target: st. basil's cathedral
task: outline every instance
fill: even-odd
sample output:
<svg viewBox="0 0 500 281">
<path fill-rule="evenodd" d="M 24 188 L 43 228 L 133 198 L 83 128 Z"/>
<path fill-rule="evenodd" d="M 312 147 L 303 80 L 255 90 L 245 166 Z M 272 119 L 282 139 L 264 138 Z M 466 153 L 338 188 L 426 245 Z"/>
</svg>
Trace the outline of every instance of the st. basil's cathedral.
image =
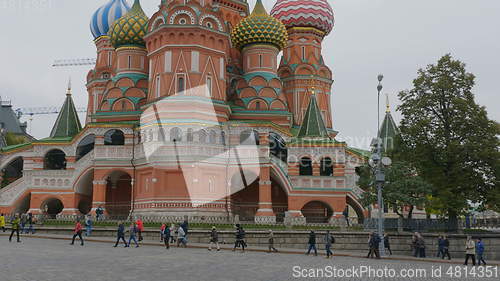
<svg viewBox="0 0 500 281">
<path fill-rule="evenodd" d="M 369 212 L 359 202 L 362 191 L 356 184 L 355 168 L 365 163 L 370 152 L 350 147 L 344 142 L 336 141 L 331 103 L 333 75 L 322 54 L 322 41 L 334 28 L 334 13 L 327 0 L 278 0 L 269 14 L 260 0 L 251 8 L 245 0 L 161 0 L 158 11 L 149 17 L 144 13 L 139 0 L 135 0 L 132 6 L 125 0 L 111 0 L 93 14 L 90 25 L 97 51 L 96 65 L 87 74 L 88 103 L 85 126 L 81 125 L 69 86 L 63 106 L 48 138 L 2 148 L 0 152 L 0 168 L 2 172 L 2 187 L 0 191 L 0 212 L 57 215 L 74 215 L 92 213 L 101 206 L 109 217 L 145 216 L 150 217 L 187 217 L 224 222 L 237 217 L 241 221 L 253 221 L 257 223 L 280 223 L 286 221 L 297 224 L 309 222 L 325 223 L 342 217 L 347 210 L 361 221 Z"/>
</svg>

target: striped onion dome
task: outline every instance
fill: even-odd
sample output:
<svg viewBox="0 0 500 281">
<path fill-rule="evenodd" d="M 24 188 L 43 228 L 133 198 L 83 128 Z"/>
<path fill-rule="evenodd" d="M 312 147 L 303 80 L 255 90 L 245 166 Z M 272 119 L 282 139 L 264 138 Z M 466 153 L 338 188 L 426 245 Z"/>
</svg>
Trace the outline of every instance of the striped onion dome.
<svg viewBox="0 0 500 281">
<path fill-rule="evenodd" d="M 93 15 L 90 24 L 90 28 L 94 39 L 107 34 L 111 25 L 112 25 L 114 21 L 120 18 L 127 13 L 130 8 L 126 0 L 110 0 L 109 2 L 98 9 Z"/>
<path fill-rule="evenodd" d="M 134 0 L 134 4 L 127 14 L 115 21 L 108 32 L 112 45 L 116 48 L 123 46 L 132 46 L 145 47 L 145 42 L 143 38 L 146 34 L 149 20 L 148 16 L 144 13 L 139 0 Z"/>
<path fill-rule="evenodd" d="M 271 15 L 283 22 L 287 28 L 296 27 L 313 27 L 327 34 L 331 32 L 334 26 L 334 15 L 333 10 L 327 0 L 278 0 L 271 11 Z"/>
<path fill-rule="evenodd" d="M 253 11 L 250 15 L 239 22 L 232 31 L 231 36 L 232 43 L 236 48 L 241 49 L 250 44 L 271 44 L 279 48 L 280 50 L 284 48 L 288 39 L 288 35 L 285 26 L 278 20 L 268 14 L 263 5 L 261 0 L 258 0 Z"/>
</svg>

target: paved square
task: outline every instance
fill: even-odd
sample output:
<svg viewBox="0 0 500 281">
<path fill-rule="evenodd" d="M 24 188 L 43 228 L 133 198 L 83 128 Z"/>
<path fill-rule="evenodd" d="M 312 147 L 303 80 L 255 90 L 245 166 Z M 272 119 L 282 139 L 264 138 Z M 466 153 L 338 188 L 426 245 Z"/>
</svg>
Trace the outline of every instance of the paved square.
<svg viewBox="0 0 500 281">
<path fill-rule="evenodd" d="M 296 254 L 271 254 L 256 252 L 243 253 L 230 251 L 212 252 L 202 249 L 174 248 L 167 250 L 162 247 L 148 246 L 137 248 L 114 248 L 108 243 L 89 242 L 83 247 L 77 243 L 73 246 L 69 246 L 69 241 L 31 238 L 23 237 L 23 243 L 9 243 L 7 237 L 3 236 L 0 239 L 0 281 L 32 280 L 41 281 L 67 281 L 71 280 L 108 281 L 120 280 L 127 281 L 135 281 L 148 280 L 161 281 L 165 280 L 174 281 L 226 280 L 230 281 L 249 280 L 277 281 L 288 280 L 308 280 L 304 278 L 296 278 L 300 266 L 300 272 L 310 274 L 309 268 L 322 268 L 326 274 L 325 266 L 330 266 L 342 269 L 364 266 L 370 266 L 375 269 L 392 268 L 398 275 L 401 269 L 423 269 L 428 276 L 421 278 L 379 278 L 366 275 L 362 278 L 329 278 L 325 275 L 309 280 L 459 280 L 499 280 L 495 278 L 448 278 L 444 277 L 446 271 L 450 265 L 425 262 L 416 262 L 381 260 L 371 260 L 358 258 L 338 257 L 329 260 L 322 256 L 315 257 Z M 431 266 L 443 267 L 443 278 L 431 277 Z"/>
</svg>

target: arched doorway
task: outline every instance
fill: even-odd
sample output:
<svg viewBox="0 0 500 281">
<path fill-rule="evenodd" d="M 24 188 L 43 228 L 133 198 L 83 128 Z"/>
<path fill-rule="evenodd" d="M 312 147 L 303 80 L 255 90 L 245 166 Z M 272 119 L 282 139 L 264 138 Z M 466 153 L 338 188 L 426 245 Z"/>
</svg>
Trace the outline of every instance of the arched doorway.
<svg viewBox="0 0 500 281">
<path fill-rule="evenodd" d="M 90 134 L 83 138 L 78 145 L 76 151 L 76 161 L 77 161 L 93 150 L 95 145 L 95 136 L 94 134 Z"/>
<path fill-rule="evenodd" d="M 76 199 L 78 203 L 77 207 L 81 214 L 87 214 L 91 211 L 92 205 L 93 191 L 94 169 L 89 169 L 80 176 L 75 184 L 74 189 L 76 194 Z"/>
<path fill-rule="evenodd" d="M 230 202 L 232 213 L 239 216 L 240 221 L 254 221 L 256 213 L 258 209 L 259 195 L 259 185 L 258 176 L 253 171 L 239 170 L 241 171 L 236 173 L 231 177 L 230 196 Z"/>
<path fill-rule="evenodd" d="M 304 205 L 304 206 L 301 211 L 306 220 L 307 223 L 328 223 L 329 219 L 333 216 L 333 211 L 330 207 L 330 206 L 323 202 L 319 201 L 312 201 Z"/>
<path fill-rule="evenodd" d="M 269 135 L 269 139 L 270 151 L 271 155 L 272 155 L 278 158 L 282 161 L 286 163 L 288 155 L 286 143 L 283 138 L 279 135 L 273 132 L 272 131 Z"/>
<path fill-rule="evenodd" d="M 104 144 L 107 145 L 124 145 L 125 143 L 125 138 L 124 134 L 121 130 L 115 129 L 114 129 L 107 131 L 104 135 Z"/>
<path fill-rule="evenodd" d="M 352 219 L 352 218 L 357 219 L 358 224 L 363 224 L 365 216 L 364 215 L 364 210 L 362 206 L 356 201 L 350 197 L 346 197 L 346 201 L 348 209 L 348 217 Z"/>
<path fill-rule="evenodd" d="M 62 201 L 56 198 L 49 198 L 42 203 L 41 210 L 43 214 L 47 215 L 51 218 L 56 218 L 57 215 L 63 211 L 64 207 Z"/>
<path fill-rule="evenodd" d="M 125 218 L 129 215 L 131 207 L 131 194 L 132 190 L 131 177 L 128 173 L 121 171 L 114 171 L 109 174 L 106 180 L 107 184 L 106 193 L 106 202 L 105 207 L 109 215 L 113 217 L 120 218 Z"/>
<path fill-rule="evenodd" d="M 29 194 L 25 196 L 18 202 L 17 203 L 14 212 L 14 213 L 19 214 L 23 214 L 28 212 L 30 207 L 31 198 L 31 194 Z"/>
<path fill-rule="evenodd" d="M 0 189 L 6 186 L 15 181 L 23 176 L 23 168 L 24 162 L 22 157 L 18 157 L 13 160 L 1 170 L 1 174 Z"/>
<path fill-rule="evenodd" d="M 271 197 L 273 213 L 275 214 L 276 218 L 276 222 L 281 223 L 284 221 L 285 214 L 288 210 L 288 196 L 285 190 L 285 187 L 282 186 L 279 180 L 276 180 L 273 175 L 271 178 Z"/>
<path fill-rule="evenodd" d="M 55 149 L 51 150 L 45 155 L 44 160 L 44 169 L 47 170 L 62 170 L 66 169 L 66 163 L 67 165 L 66 158 L 66 154 L 62 151 L 58 149 Z"/>
</svg>

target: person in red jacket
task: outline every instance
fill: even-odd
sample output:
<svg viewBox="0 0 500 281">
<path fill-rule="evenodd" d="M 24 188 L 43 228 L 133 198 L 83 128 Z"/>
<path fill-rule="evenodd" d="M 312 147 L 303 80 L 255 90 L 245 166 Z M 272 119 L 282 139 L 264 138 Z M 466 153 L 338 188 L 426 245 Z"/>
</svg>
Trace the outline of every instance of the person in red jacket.
<svg viewBox="0 0 500 281">
<path fill-rule="evenodd" d="M 144 231 L 144 227 L 143 222 L 139 217 L 136 222 L 138 231 L 138 240 L 141 241 L 143 240 L 142 233 Z"/>
<path fill-rule="evenodd" d="M 78 236 L 81 242 L 81 246 L 85 245 L 84 244 L 84 241 L 82 237 L 83 228 L 79 220 L 77 220 L 75 224 L 74 230 L 74 234 L 72 240 L 71 245 L 74 245 L 75 239 Z"/>
</svg>

